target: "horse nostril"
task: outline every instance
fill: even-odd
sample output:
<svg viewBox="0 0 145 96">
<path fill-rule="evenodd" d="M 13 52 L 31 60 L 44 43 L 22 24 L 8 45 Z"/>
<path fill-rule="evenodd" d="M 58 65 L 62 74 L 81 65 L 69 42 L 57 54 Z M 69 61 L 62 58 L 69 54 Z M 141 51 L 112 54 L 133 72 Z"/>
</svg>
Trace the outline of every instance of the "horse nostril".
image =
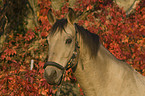
<svg viewBox="0 0 145 96">
<path fill-rule="evenodd" d="M 50 73 L 50 78 L 52 76 L 53 77 L 57 76 L 57 74 L 56 70 L 52 70 L 51 75 Z"/>
</svg>

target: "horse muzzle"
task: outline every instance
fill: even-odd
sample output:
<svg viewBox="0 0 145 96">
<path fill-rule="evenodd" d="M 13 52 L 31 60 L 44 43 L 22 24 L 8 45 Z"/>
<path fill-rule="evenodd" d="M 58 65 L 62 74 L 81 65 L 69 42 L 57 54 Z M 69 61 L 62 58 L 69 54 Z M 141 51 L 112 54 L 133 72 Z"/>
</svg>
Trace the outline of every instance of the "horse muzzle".
<svg viewBox="0 0 145 96">
<path fill-rule="evenodd" d="M 64 71 L 62 65 L 60 68 L 60 65 L 54 62 L 46 62 L 44 65 L 44 70 L 45 68 L 44 73 L 44 77 L 46 80 L 48 84 L 53 85 L 60 85 L 60 83 L 61 83 Z"/>
</svg>

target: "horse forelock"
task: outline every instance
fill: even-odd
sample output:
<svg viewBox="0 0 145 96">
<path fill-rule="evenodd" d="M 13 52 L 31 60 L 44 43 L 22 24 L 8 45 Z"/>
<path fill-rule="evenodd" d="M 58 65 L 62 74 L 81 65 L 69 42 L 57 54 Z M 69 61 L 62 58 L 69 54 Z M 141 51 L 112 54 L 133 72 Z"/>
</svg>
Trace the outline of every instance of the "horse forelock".
<svg viewBox="0 0 145 96">
<path fill-rule="evenodd" d="M 57 20 L 54 24 L 51 29 L 50 35 L 53 35 L 57 32 L 62 32 L 64 30 L 65 32 L 65 27 L 66 27 L 68 23 L 67 19 L 59 19 L 61 20 Z M 58 30 L 57 31 L 57 29 L 58 29 Z"/>
</svg>

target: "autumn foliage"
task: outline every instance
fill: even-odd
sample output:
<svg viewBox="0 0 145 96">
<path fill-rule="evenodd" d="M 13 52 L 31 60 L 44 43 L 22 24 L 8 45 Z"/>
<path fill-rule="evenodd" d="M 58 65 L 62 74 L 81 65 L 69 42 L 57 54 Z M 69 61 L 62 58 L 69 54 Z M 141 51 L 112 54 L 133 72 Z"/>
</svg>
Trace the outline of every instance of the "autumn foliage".
<svg viewBox="0 0 145 96">
<path fill-rule="evenodd" d="M 47 58 L 47 54 L 48 46 L 46 38 L 50 31 L 51 26 L 47 18 L 47 13 L 50 8 L 51 4 L 50 0 L 38 0 L 38 4 L 40 8 L 40 12 L 37 14 L 40 25 L 35 28 L 35 30 L 29 29 L 25 29 L 25 33 L 19 32 L 14 32 L 12 31 L 8 33 L 8 37 L 3 47 L 0 52 L 0 64 L 2 65 L 0 73 L 0 93 L 4 96 L 40 96 L 47 95 L 51 96 L 57 91 L 51 89 L 56 86 L 51 86 L 47 83 L 43 77 L 43 73 L 44 71 L 43 67 L 44 63 Z M 120 8 L 111 0 L 76 0 L 76 3 L 73 8 L 79 17 L 84 13 L 82 12 L 87 12 L 86 16 L 78 21 L 78 24 L 83 26 L 89 30 L 90 32 L 95 33 L 99 35 L 104 46 L 116 57 L 121 60 L 123 60 L 135 68 L 139 72 L 145 76 L 145 18 L 145 9 L 143 6 L 144 0 L 140 2 L 135 10 L 136 11 L 128 16 L 127 17 L 122 8 Z M 68 12 L 69 4 L 67 1 L 61 8 L 61 10 L 57 11 L 52 8 L 53 12 L 57 18 L 64 18 Z M 30 70 L 30 62 L 33 58 L 34 62 L 34 66 L 33 70 Z M 71 75 L 68 74 L 66 79 L 69 80 L 69 77 L 72 78 Z"/>
</svg>

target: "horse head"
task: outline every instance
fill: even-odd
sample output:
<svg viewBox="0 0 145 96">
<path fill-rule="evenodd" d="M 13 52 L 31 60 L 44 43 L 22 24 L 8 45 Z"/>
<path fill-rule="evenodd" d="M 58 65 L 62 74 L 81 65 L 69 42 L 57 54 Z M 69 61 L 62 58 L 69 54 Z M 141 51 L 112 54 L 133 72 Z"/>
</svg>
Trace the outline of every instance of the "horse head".
<svg viewBox="0 0 145 96">
<path fill-rule="evenodd" d="M 77 45 L 76 34 L 75 25 L 74 27 L 75 19 L 75 12 L 71 9 L 69 9 L 69 12 L 67 16 L 67 19 L 62 19 L 58 20 L 57 21 L 53 15 L 51 9 L 48 13 L 48 17 L 47 15 L 49 21 L 53 26 L 52 25 L 52 29 L 47 38 L 49 46 L 49 50 L 48 54 L 49 54 L 48 58 L 48 62 L 45 63 L 44 67 L 45 71 L 44 72 L 44 76 L 48 83 L 52 85 L 59 85 L 61 82 L 63 75 L 67 69 L 68 69 L 73 66 L 77 64 L 77 62 L 76 61 L 74 65 L 74 58 L 76 58 L 77 54 L 78 47 Z"/>
</svg>

